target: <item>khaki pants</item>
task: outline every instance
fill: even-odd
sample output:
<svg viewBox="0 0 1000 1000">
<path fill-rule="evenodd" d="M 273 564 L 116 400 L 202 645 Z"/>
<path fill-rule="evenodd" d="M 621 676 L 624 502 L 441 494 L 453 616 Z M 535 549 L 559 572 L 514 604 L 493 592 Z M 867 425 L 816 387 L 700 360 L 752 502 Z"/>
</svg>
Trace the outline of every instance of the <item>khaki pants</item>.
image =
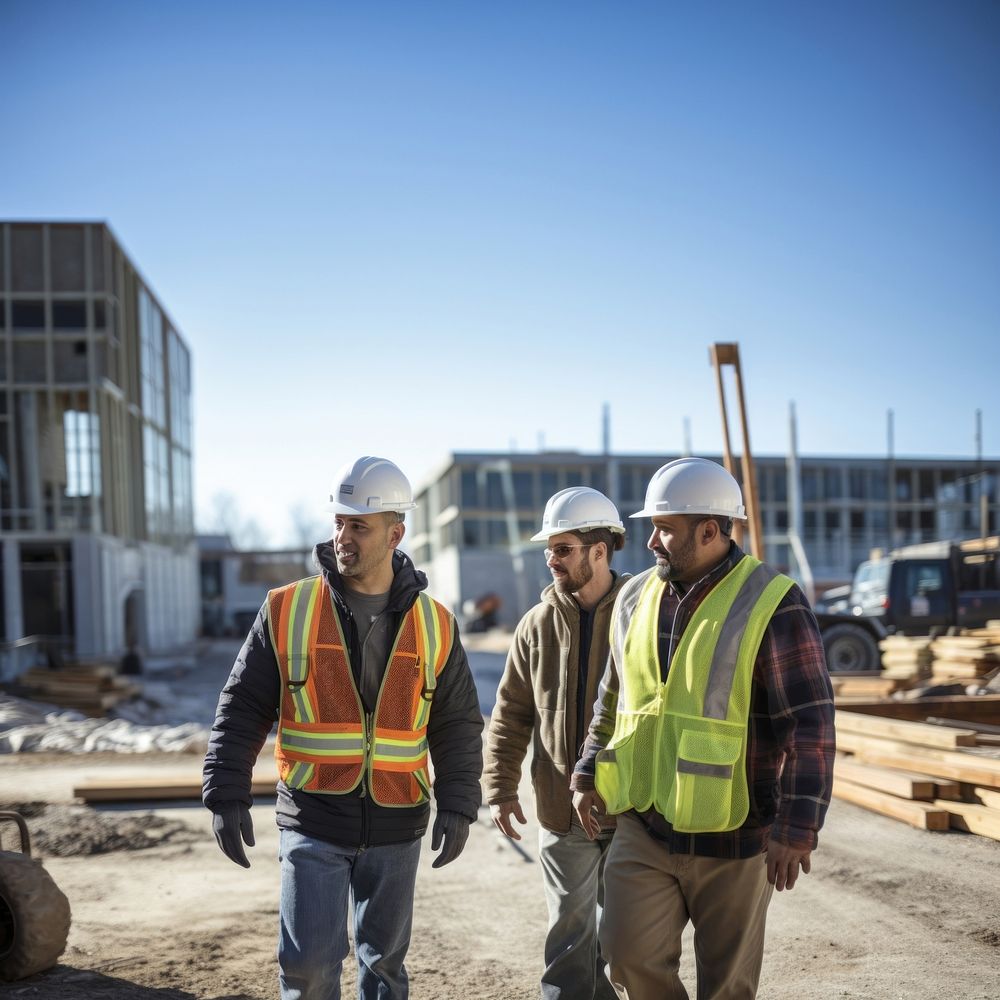
<svg viewBox="0 0 1000 1000">
<path fill-rule="evenodd" d="M 762 961 L 766 913 L 773 889 L 766 877 L 766 863 L 763 855 L 741 861 L 671 854 L 665 845 L 649 835 L 643 823 L 633 816 L 622 815 L 608 854 L 605 870 L 605 905 L 598 934 L 603 954 L 608 962 L 608 974 L 621 1000 L 687 1000 L 688 994 L 678 977 L 682 933 L 689 919 L 693 924 L 699 1000 L 751 1000 L 756 994 Z"/>
</svg>

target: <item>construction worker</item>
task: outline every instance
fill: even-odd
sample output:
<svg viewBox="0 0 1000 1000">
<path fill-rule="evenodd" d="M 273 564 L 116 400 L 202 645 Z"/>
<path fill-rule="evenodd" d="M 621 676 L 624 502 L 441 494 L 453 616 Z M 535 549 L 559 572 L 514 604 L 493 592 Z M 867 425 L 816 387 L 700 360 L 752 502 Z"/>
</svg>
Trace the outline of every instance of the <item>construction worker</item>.
<svg viewBox="0 0 1000 1000">
<path fill-rule="evenodd" d="M 693 923 L 699 999 L 738 1000 L 755 997 L 761 968 L 766 912 L 773 890 L 793 889 L 800 870 L 806 874 L 830 800 L 834 755 L 833 697 L 817 624 L 805 598 L 794 582 L 742 552 L 730 537 L 734 519 L 746 519 L 740 487 L 716 462 L 687 457 L 661 467 L 649 482 L 644 508 L 632 517 L 652 519 L 649 545 L 657 566 L 631 579 L 619 594 L 612 624 L 611 651 L 585 748 L 573 777 L 575 809 L 591 836 L 600 836 L 600 811 L 619 816 L 605 871 L 605 905 L 598 935 L 618 997 L 639 1000 L 688 998 L 678 974 L 683 928 Z"/>
<path fill-rule="evenodd" d="M 368 455 L 344 466 L 333 481 L 328 509 L 334 513 L 334 536 L 314 549 L 320 574 L 270 592 L 242 649 L 220 699 L 204 767 L 204 802 L 214 814 L 213 827 L 220 848 L 235 863 L 249 868 L 243 844 L 254 845 L 250 812 L 252 767 L 276 718 L 277 806 L 281 866 L 279 974 L 281 1000 L 332 1000 L 339 997 L 342 965 L 348 953 L 348 898 L 353 901 L 359 997 L 363 1000 L 401 1000 L 409 995 L 404 959 L 410 941 L 414 887 L 422 837 L 428 825 L 430 790 L 428 751 L 433 763 L 436 812 L 431 842 L 435 869 L 453 861 L 462 851 L 481 802 L 482 720 L 477 693 L 452 614 L 423 593 L 427 579 L 398 548 L 404 534 L 403 512 L 415 508 L 409 482 L 394 463 Z"/>
<path fill-rule="evenodd" d="M 533 746 L 532 778 L 539 829 L 539 853 L 549 918 L 540 995 L 547 1000 L 614 998 L 597 945 L 597 913 L 603 899 L 602 869 L 614 822 L 588 836 L 574 815 L 569 779 L 590 723 L 598 683 L 607 660 L 609 623 L 614 602 L 626 579 L 611 571 L 612 554 L 623 547 L 625 530 L 614 503 L 595 489 L 574 486 L 551 496 L 544 511 L 541 530 L 531 540 L 546 542 L 545 558 L 554 582 L 541 593 L 541 601 L 521 619 L 512 641 L 488 731 L 484 784 L 494 823 L 508 838 L 521 840 L 513 821 L 526 822 L 518 793 L 522 765 L 529 743 Z"/>
</svg>

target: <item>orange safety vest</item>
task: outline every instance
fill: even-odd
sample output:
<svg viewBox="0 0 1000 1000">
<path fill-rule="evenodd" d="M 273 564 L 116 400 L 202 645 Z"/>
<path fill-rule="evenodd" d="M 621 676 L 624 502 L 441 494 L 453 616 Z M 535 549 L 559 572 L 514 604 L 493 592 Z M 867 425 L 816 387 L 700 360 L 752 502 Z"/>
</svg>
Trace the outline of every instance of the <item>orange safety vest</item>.
<svg viewBox="0 0 1000 1000">
<path fill-rule="evenodd" d="M 342 625 L 332 594 L 319 575 L 268 592 L 268 626 L 283 682 L 275 756 L 281 780 L 290 787 L 321 794 L 346 794 L 365 782 L 374 801 L 383 806 L 410 807 L 429 799 L 426 729 L 437 679 L 450 654 L 454 637 L 453 617 L 442 605 L 422 593 L 403 617 L 383 677 L 374 713 L 366 716 L 354 678 Z"/>
</svg>

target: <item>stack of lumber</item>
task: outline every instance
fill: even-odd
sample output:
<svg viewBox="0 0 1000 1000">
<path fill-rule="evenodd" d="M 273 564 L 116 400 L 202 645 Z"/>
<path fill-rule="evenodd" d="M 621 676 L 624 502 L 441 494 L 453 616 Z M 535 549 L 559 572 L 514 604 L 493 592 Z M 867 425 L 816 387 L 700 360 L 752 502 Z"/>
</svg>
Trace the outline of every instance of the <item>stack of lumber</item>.
<svg viewBox="0 0 1000 1000">
<path fill-rule="evenodd" d="M 102 717 L 111 708 L 137 694 L 140 689 L 136 684 L 117 675 L 116 668 L 109 664 L 79 664 L 54 670 L 37 667 L 31 668 L 18 678 L 18 692 L 28 698 L 75 710 L 91 717 Z"/>
<path fill-rule="evenodd" d="M 881 659 L 883 665 L 882 676 L 886 678 L 905 680 L 914 679 L 924 679 L 930 677 L 933 657 L 930 648 L 930 637 L 914 637 L 899 635 L 892 635 L 880 641 Z"/>
<path fill-rule="evenodd" d="M 972 681 L 993 673 L 1000 665 L 1000 628 L 964 629 L 960 634 L 943 636 L 934 640 L 929 647 L 934 657 L 930 675 L 937 681 Z"/>
<path fill-rule="evenodd" d="M 879 698 L 884 698 L 907 686 L 908 681 L 904 679 L 887 677 L 877 670 L 858 672 L 837 672 L 830 675 L 831 682 L 837 703 L 855 700 L 868 701 Z"/>
<path fill-rule="evenodd" d="M 918 721 L 839 709 L 836 716 L 838 753 L 834 776 L 834 796 L 924 830 L 958 829 L 1000 840 L 1000 724 L 934 716 Z M 961 699 L 949 699 L 955 711 L 961 711 Z"/>
</svg>

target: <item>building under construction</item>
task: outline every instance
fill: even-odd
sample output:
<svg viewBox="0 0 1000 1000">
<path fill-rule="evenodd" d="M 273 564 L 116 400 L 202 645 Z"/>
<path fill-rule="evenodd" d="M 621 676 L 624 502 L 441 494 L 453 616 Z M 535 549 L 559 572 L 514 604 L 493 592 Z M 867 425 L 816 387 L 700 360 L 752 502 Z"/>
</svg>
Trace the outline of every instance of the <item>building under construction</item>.
<svg viewBox="0 0 1000 1000">
<path fill-rule="evenodd" d="M 550 580 L 539 544 L 528 541 L 539 528 L 545 501 L 558 490 L 573 485 L 588 485 L 610 496 L 626 519 L 627 536 L 624 550 L 614 555 L 615 570 L 637 573 L 652 565 L 646 546 L 650 525 L 648 520 L 627 521 L 629 515 L 641 509 L 647 482 L 662 464 L 682 456 L 564 452 L 516 453 L 454 453 L 418 492 L 405 545 L 429 576 L 434 594 L 475 619 L 471 605 L 490 594 L 491 607 L 500 599 L 499 623 L 512 626 Z M 807 571 L 817 592 L 846 583 L 873 549 L 945 539 L 965 539 L 998 532 L 1000 462 L 942 458 L 800 457 L 793 468 L 784 456 L 756 456 L 758 511 L 749 514 L 758 517 L 767 561 L 801 579 Z M 805 553 L 805 567 L 796 560 L 795 548 Z"/>
<path fill-rule="evenodd" d="M 176 326 L 105 223 L 4 222 L 0 226 L 0 535 L 2 546 L 0 641 L 3 651 L 2 676 L 12 676 L 40 658 L 117 659 L 130 649 L 142 654 L 166 653 L 189 644 L 197 633 L 199 612 L 197 551 L 194 542 L 191 467 L 191 357 Z"/>
</svg>

